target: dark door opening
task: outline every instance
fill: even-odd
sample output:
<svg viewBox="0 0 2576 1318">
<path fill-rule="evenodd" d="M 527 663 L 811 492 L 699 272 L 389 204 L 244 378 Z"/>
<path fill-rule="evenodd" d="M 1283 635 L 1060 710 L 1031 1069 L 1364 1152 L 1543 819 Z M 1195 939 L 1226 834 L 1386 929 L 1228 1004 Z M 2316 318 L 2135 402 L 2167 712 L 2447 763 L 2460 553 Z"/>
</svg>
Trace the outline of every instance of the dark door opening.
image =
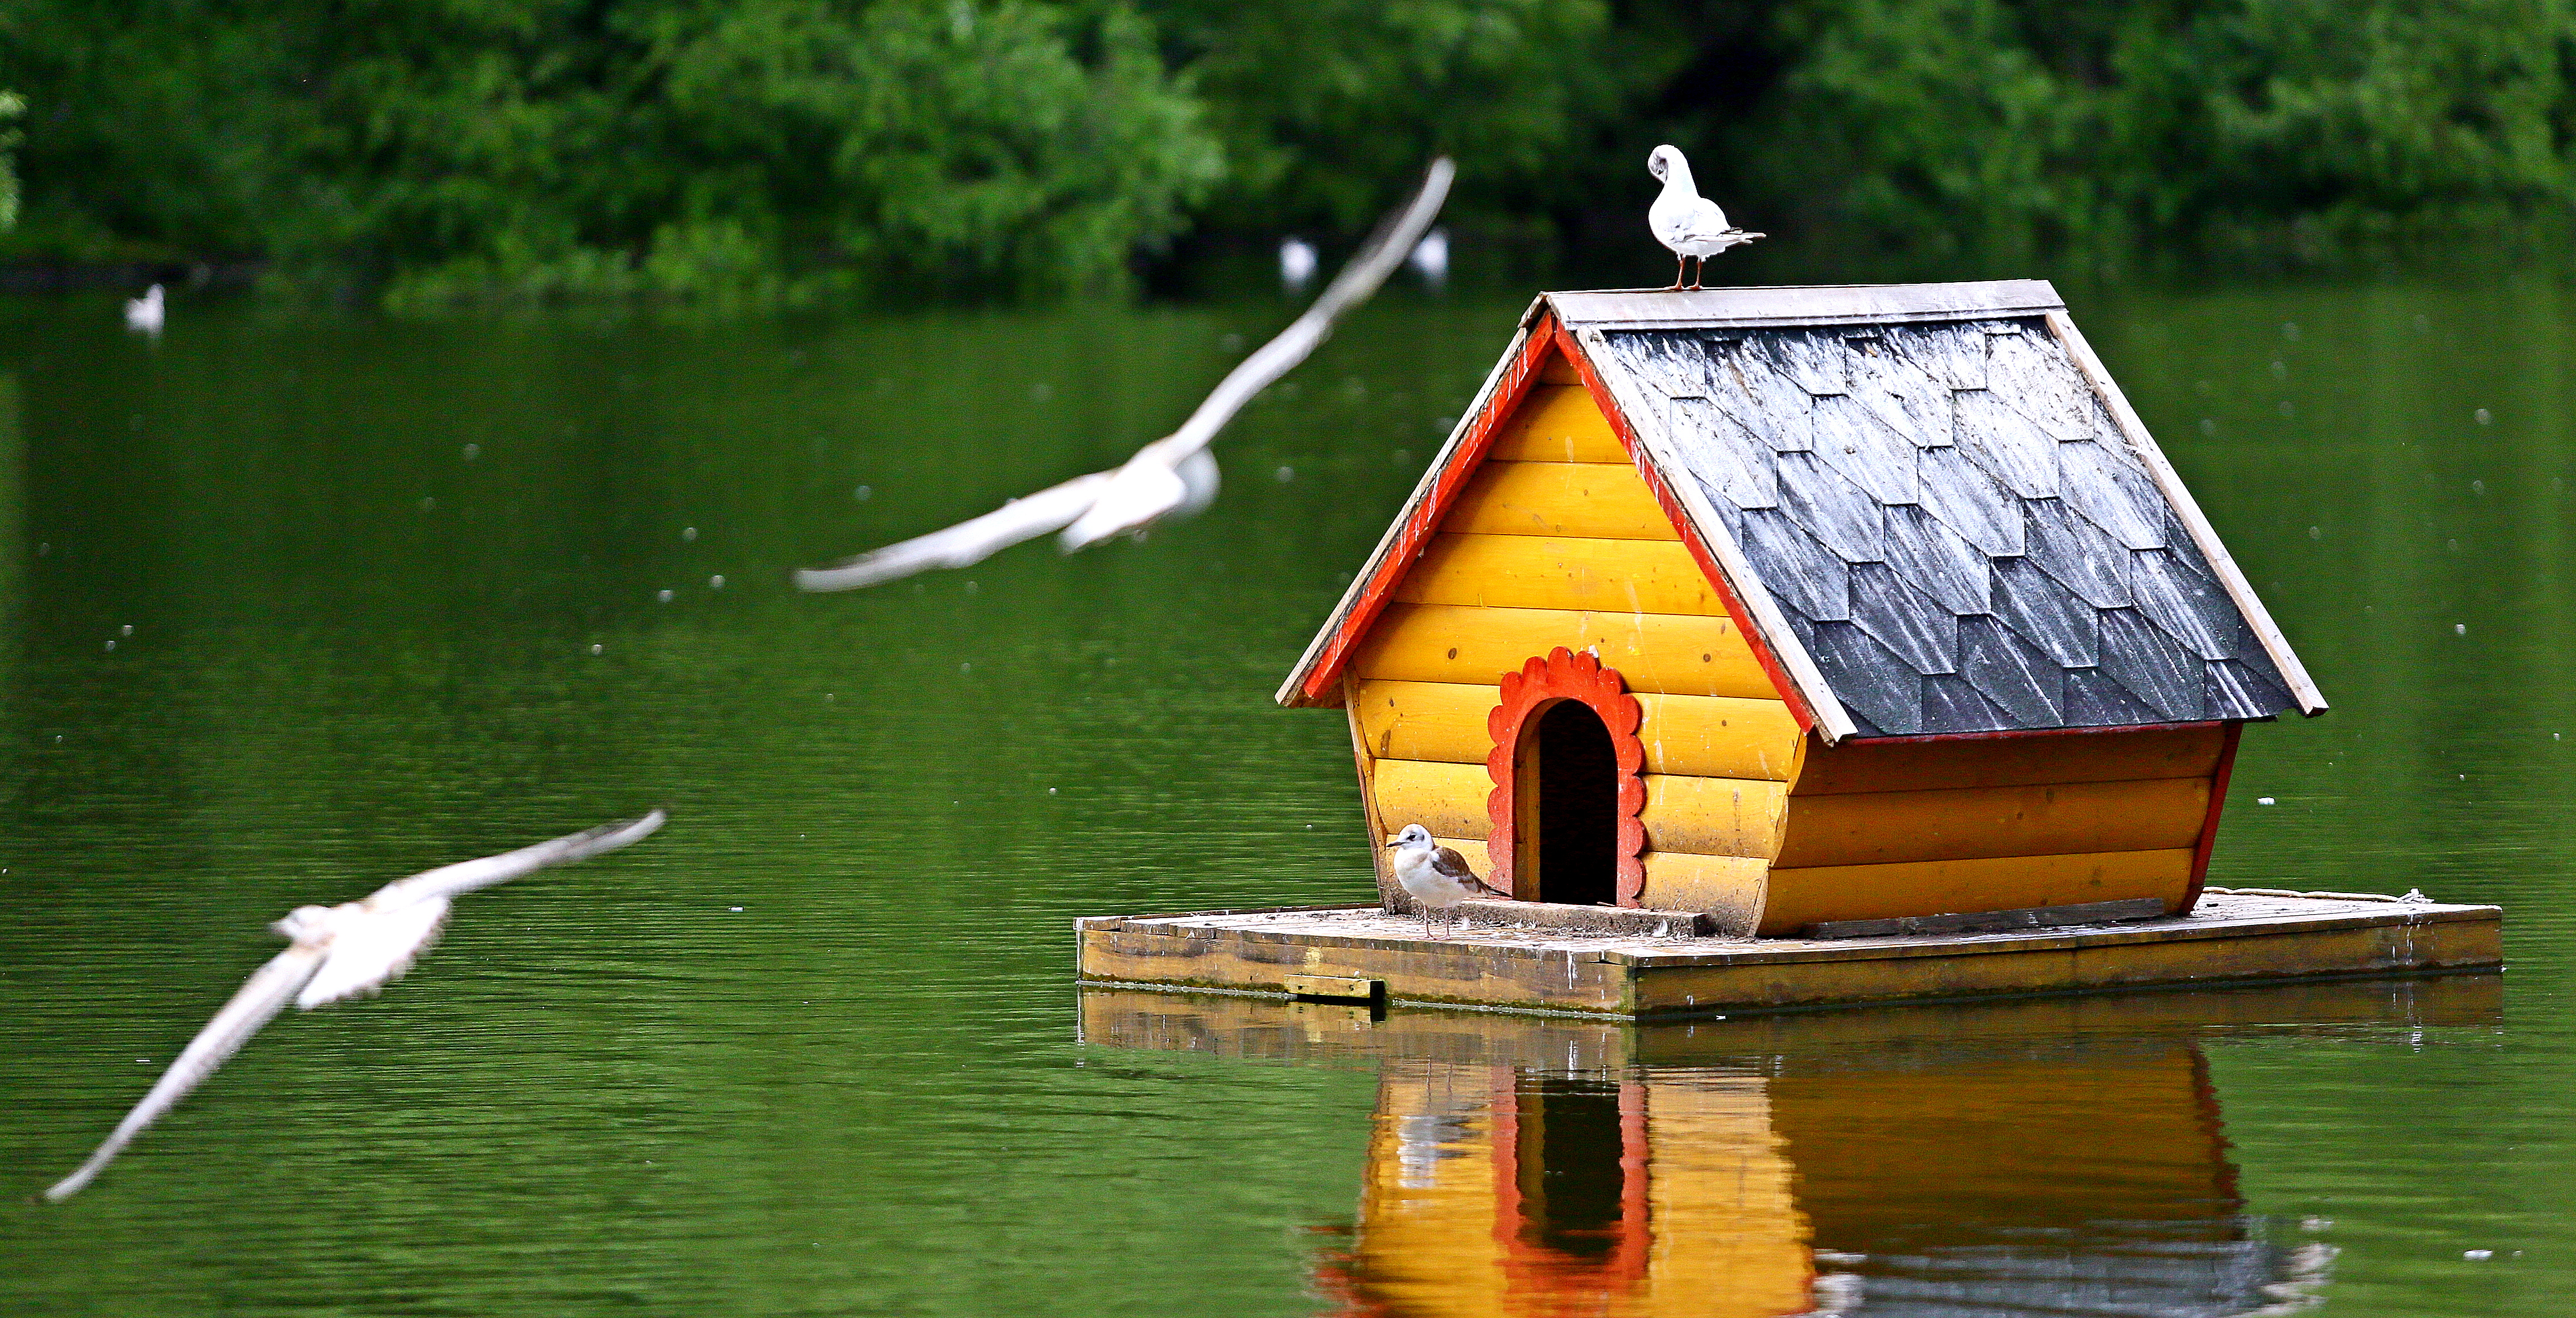
<svg viewBox="0 0 2576 1318">
<path fill-rule="evenodd" d="M 1520 783 L 1536 791 L 1536 866 L 1539 901 L 1576 904 L 1615 904 L 1617 888 L 1618 773 L 1616 753 L 1609 732 L 1598 715 L 1580 700 L 1562 700 L 1543 712 L 1534 731 L 1536 772 L 1521 774 Z"/>
<path fill-rule="evenodd" d="M 1618 1085 L 1551 1075 L 1525 1080 L 1518 1094 L 1514 1158 L 1520 1211 L 1519 1238 L 1525 1243 L 1578 1259 L 1603 1262 L 1618 1248 L 1627 1203 L 1625 1140 Z"/>
</svg>

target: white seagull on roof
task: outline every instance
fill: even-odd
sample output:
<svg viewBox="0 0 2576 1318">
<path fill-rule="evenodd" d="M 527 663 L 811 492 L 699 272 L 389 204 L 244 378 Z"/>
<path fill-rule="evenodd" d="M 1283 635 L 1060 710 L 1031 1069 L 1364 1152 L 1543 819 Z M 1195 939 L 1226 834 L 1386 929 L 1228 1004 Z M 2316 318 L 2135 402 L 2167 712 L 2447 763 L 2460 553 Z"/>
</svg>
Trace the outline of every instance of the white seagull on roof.
<svg viewBox="0 0 2576 1318">
<path fill-rule="evenodd" d="M 1657 240 L 1677 255 L 1676 281 L 1669 291 L 1683 290 L 1682 273 L 1692 258 L 1701 260 L 1701 271 L 1693 276 L 1688 288 L 1698 290 L 1706 257 L 1765 236 L 1731 226 L 1721 208 L 1697 193 L 1691 171 L 1681 151 L 1669 145 L 1659 145 L 1650 155 L 1648 171 L 1665 185 L 1649 212 L 1650 228 Z"/>
<path fill-rule="evenodd" d="M 1423 914 L 1427 936 L 1433 911 L 1448 917 L 1460 902 L 1471 899 L 1511 900 L 1510 895 L 1486 884 L 1470 870 L 1462 855 L 1453 848 L 1440 846 L 1426 828 L 1418 823 L 1407 825 L 1387 847 L 1396 852 L 1394 868 L 1398 884 L 1413 897 Z"/>
<path fill-rule="evenodd" d="M 551 867 L 575 862 L 636 842 L 660 828 L 667 816 L 658 809 L 643 817 L 608 824 L 506 853 L 438 868 L 386 885 L 367 898 L 330 907 L 300 906 L 270 927 L 291 944 L 253 974 L 191 1042 L 132 1111 L 78 1169 L 45 1192 L 47 1200 L 63 1200 L 86 1186 L 130 1141 L 210 1075 L 291 1000 L 306 1010 L 376 991 L 402 974 L 439 935 L 452 897 Z"/>
<path fill-rule="evenodd" d="M 1406 207 L 1391 215 L 1301 316 L 1229 372 L 1175 432 L 1141 448 L 1120 468 L 1073 478 L 964 523 L 863 554 L 832 566 L 797 571 L 796 582 L 805 591 L 835 591 L 874 585 L 934 568 L 965 567 L 1014 544 L 1057 530 L 1065 553 L 1120 535 L 1140 533 L 1159 520 L 1201 509 L 1216 496 L 1217 467 L 1207 448 L 1224 425 L 1255 395 L 1299 364 L 1327 337 L 1338 316 L 1370 297 L 1414 247 L 1440 208 L 1455 172 L 1450 159 L 1435 159 L 1419 192 Z"/>
</svg>

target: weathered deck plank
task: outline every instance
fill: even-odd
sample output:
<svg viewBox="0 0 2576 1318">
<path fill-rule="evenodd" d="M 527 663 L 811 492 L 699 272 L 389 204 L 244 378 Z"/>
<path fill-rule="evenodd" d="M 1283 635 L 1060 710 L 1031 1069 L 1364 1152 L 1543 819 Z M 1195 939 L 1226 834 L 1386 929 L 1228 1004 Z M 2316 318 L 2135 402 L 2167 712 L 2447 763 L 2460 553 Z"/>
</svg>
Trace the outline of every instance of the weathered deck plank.
<svg viewBox="0 0 2576 1318">
<path fill-rule="evenodd" d="M 2210 895 L 2189 915 L 2111 925 L 1963 935 L 1923 935 L 1827 940 L 1612 936 L 1478 926 L 1425 936 L 1418 921 L 1362 906 L 1095 918 L 1077 921 L 1079 975 L 1084 981 L 1281 993 L 1292 976 L 1326 975 L 1381 982 L 1392 1001 L 1638 1017 L 1982 996 L 2499 968 L 2502 962 L 2500 909 L 2488 906 Z"/>
</svg>

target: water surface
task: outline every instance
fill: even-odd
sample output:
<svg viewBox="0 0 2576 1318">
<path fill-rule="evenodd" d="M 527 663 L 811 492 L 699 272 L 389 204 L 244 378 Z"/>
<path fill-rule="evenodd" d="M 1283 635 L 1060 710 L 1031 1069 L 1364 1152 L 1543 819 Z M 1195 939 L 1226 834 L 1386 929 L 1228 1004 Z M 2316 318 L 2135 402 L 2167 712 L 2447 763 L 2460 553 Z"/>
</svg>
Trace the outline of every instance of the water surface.
<svg viewBox="0 0 2576 1318">
<path fill-rule="evenodd" d="M 1267 699 L 1505 342 L 1518 302 L 1402 300 L 1374 306 L 1227 436 L 1225 496 L 1206 518 L 1068 560 L 1041 546 L 871 593 L 800 598 L 785 571 L 947 522 L 1120 455 L 1170 425 L 1286 308 L 1264 305 L 680 324 L 630 317 L 426 324 L 182 305 L 158 343 L 122 336 L 106 303 L 0 308 L 0 980 L 13 1006 L 0 1031 L 0 1311 L 34 1313 L 1308 1314 L 1473 1312 L 1489 1302 L 1406 1282 L 1402 1221 L 1497 1240 L 1496 1196 L 1396 1217 L 1408 1163 L 1528 1171 L 1536 1243 L 1448 1269 L 1517 1285 L 1521 1312 L 1773 1312 L 1827 1285 L 1863 1313 L 2217 1313 L 2322 1294 L 2329 1314 L 2553 1314 L 2576 1285 L 2568 999 L 2576 610 L 2576 313 L 2559 285 L 2093 291 L 2074 309 L 2335 704 L 2329 717 L 2248 730 L 2213 882 L 2389 891 L 2507 904 L 2511 970 L 2501 987 L 2173 997 L 2152 1008 L 1787 1018 L 1685 1046 L 1614 1029 L 1566 1064 L 1532 1062 L 1528 1022 L 1444 1015 L 1348 1049 L 1150 1047 L 1092 1028 L 1069 976 L 1075 914 L 1365 899 L 1371 886 L 1340 718 Z M 287 907 L 658 804 L 674 824 L 644 847 L 467 900 L 443 945 L 387 997 L 279 1022 L 72 1204 L 37 1205 L 273 942 L 261 927 Z M 1771 1188 L 1727 1213 L 1651 1197 L 1710 1175 L 1710 1157 Z M 1699 1280 L 1637 1289 L 1647 1257 L 1705 1266 Z M 1313 1021 L 1230 1017 L 1222 1032 L 1303 1033 Z"/>
</svg>

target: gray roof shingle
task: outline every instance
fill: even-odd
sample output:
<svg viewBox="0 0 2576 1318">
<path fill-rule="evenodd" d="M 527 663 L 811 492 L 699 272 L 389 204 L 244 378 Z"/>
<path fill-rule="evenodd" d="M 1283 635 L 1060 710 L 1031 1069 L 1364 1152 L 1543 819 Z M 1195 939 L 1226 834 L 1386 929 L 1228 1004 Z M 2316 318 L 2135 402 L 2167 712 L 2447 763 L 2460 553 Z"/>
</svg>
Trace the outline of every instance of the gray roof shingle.
<svg viewBox="0 0 2576 1318">
<path fill-rule="evenodd" d="M 1606 362 L 1661 403 L 1670 446 L 1862 735 L 1898 736 L 2270 717 L 2298 706 L 2281 674 L 2074 360 L 2038 318 L 2009 316 L 1876 324 L 1609 329 Z"/>
</svg>

